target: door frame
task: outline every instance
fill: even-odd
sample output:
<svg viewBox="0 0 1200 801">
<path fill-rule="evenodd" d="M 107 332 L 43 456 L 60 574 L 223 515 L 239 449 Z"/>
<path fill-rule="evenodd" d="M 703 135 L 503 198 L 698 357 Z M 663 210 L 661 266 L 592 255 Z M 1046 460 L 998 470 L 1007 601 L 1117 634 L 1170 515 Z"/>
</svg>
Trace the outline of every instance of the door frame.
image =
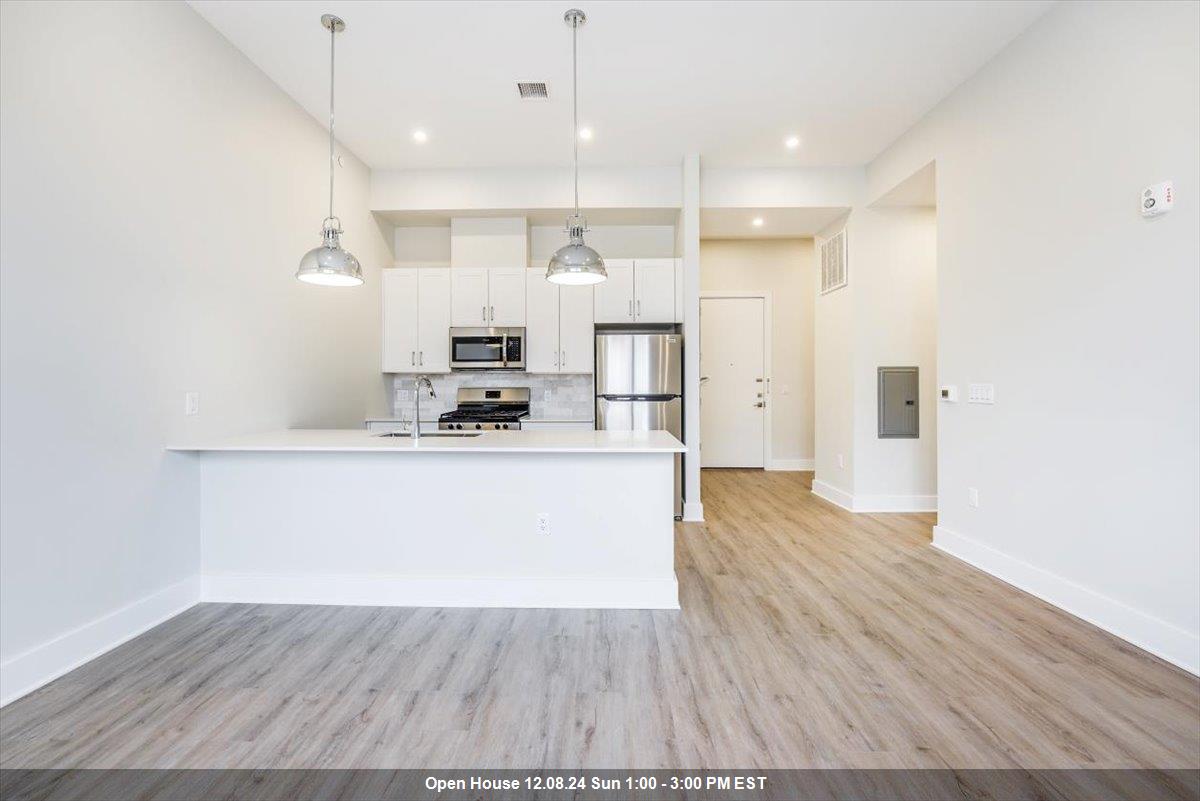
<svg viewBox="0 0 1200 801">
<path fill-rule="evenodd" d="M 771 290 L 702 290 L 699 305 L 702 311 L 704 299 L 762 299 L 763 305 L 764 402 L 763 455 L 764 471 L 772 469 L 772 412 L 773 408 L 772 373 L 772 323 L 773 294 Z M 699 326 L 701 336 L 700 348 L 703 349 L 703 324 L 701 319 Z M 701 429 L 700 448 L 703 449 L 703 434 Z M 702 383 L 697 376 L 698 389 Z"/>
</svg>

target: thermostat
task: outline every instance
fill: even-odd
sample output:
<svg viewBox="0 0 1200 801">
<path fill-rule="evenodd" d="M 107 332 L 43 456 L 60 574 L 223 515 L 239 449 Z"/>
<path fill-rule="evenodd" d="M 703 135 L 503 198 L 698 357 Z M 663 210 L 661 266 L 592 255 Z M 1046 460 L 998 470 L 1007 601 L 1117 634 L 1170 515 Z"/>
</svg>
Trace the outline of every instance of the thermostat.
<svg viewBox="0 0 1200 801">
<path fill-rule="evenodd" d="M 1156 216 L 1172 210 L 1174 197 L 1173 188 L 1173 182 L 1167 181 L 1150 186 L 1143 190 L 1141 197 L 1141 212 L 1144 217 Z"/>
</svg>

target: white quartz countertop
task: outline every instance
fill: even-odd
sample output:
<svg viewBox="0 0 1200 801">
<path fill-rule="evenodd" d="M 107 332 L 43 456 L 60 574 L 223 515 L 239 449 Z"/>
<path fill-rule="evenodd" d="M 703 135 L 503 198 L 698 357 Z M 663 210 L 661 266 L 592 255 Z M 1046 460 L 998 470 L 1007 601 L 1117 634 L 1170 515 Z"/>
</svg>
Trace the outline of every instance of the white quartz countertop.
<svg viewBox="0 0 1200 801">
<path fill-rule="evenodd" d="M 167 447 L 170 451 L 317 452 L 444 452 L 581 453 L 681 453 L 687 450 L 684 444 L 666 431 L 637 432 L 581 430 L 552 430 L 488 431 L 473 437 L 442 437 L 423 434 L 417 442 L 408 437 L 389 437 L 361 429 L 292 429 Z"/>
</svg>

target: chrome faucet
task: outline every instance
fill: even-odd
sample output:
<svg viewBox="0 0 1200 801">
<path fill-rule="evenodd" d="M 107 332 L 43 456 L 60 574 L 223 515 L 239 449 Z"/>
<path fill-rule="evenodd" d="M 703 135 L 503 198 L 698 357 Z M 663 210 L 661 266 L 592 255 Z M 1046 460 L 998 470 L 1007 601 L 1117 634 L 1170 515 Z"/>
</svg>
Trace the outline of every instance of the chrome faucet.
<svg viewBox="0 0 1200 801">
<path fill-rule="evenodd" d="M 414 394 L 415 402 L 414 417 L 411 426 L 411 438 L 415 441 L 420 439 L 420 401 L 422 386 L 426 388 L 431 399 L 436 399 L 437 395 L 428 377 L 424 375 L 416 376 L 415 383 L 415 390 Z"/>
</svg>

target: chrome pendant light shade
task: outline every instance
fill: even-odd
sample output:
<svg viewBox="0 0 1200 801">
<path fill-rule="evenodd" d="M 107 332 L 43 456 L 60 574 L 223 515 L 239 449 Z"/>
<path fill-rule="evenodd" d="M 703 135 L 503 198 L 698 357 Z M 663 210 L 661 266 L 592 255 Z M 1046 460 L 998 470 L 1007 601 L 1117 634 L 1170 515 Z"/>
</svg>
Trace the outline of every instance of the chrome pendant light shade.
<svg viewBox="0 0 1200 801">
<path fill-rule="evenodd" d="M 551 282 L 564 285 L 582 285 L 595 284 L 606 280 L 607 275 L 603 259 L 598 252 L 585 244 L 583 235 L 587 230 L 586 220 L 580 215 L 578 181 L 578 143 L 577 36 L 578 28 L 586 22 L 586 15 L 579 9 L 570 9 L 564 16 L 564 20 L 572 29 L 573 95 L 573 118 L 572 135 L 574 146 L 574 214 L 567 222 L 566 230 L 569 236 L 569 243 L 556 251 L 549 262 L 546 278 Z"/>
<path fill-rule="evenodd" d="M 340 245 L 341 226 L 340 221 L 333 213 L 334 172 L 335 168 L 334 111 L 334 42 L 337 33 L 345 29 L 344 20 L 330 14 L 321 16 L 321 25 L 330 32 L 330 105 L 329 144 L 329 214 L 322 224 L 322 244 L 306 253 L 302 258 L 296 274 L 298 279 L 307 283 L 326 286 L 357 286 L 363 283 L 361 266 L 357 259 Z"/>
</svg>

